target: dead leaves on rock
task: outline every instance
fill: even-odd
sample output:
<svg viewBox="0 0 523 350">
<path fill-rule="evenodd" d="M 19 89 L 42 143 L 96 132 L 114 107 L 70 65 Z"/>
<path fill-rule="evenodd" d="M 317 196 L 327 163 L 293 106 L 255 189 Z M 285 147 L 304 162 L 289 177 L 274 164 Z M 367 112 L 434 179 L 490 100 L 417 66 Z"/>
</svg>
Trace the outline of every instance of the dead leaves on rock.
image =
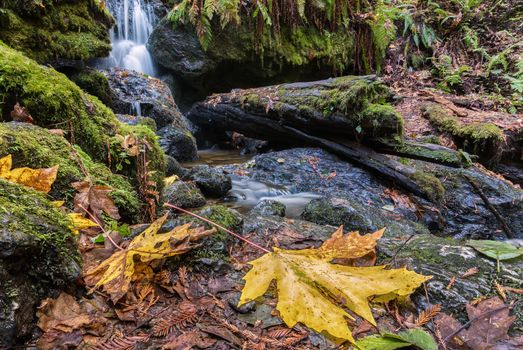
<svg viewBox="0 0 523 350">
<path fill-rule="evenodd" d="M 214 230 L 205 230 L 201 228 L 192 229 L 190 224 L 179 226 L 166 233 L 159 234 L 158 232 L 167 218 L 167 214 L 153 222 L 143 233 L 133 239 L 127 248 L 116 252 L 110 257 L 97 266 L 86 273 L 84 278 L 87 285 L 93 288 L 100 288 L 109 294 L 113 302 L 117 302 L 128 292 L 130 283 L 141 275 L 153 280 L 153 272 L 149 264 L 153 261 L 184 253 L 198 246 L 194 242 L 214 232 Z"/>
<path fill-rule="evenodd" d="M 293 327 L 299 322 L 318 332 L 326 331 L 334 337 L 354 341 L 346 320 L 354 318 L 340 306 L 345 307 L 375 325 L 376 323 L 369 307 L 369 298 L 380 297 L 387 300 L 408 296 L 422 283 L 430 278 L 405 269 L 387 269 L 383 266 L 363 267 L 350 267 L 330 263 L 334 260 L 363 257 L 374 250 L 377 240 L 383 235 L 383 230 L 364 236 L 354 232 L 344 236 L 341 226 L 321 247 L 301 250 L 286 250 L 275 248 L 273 253 L 269 253 L 251 262 L 252 268 L 244 277 L 246 283 L 243 289 L 239 304 L 242 305 L 263 295 L 269 287 L 272 281 L 276 280 L 278 295 L 277 309 L 286 326 Z"/>
<path fill-rule="evenodd" d="M 51 189 L 52 185 L 56 179 L 58 169 L 58 165 L 50 168 L 37 169 L 33 169 L 25 167 L 12 169 L 12 155 L 8 155 L 0 159 L 0 177 L 12 182 L 29 187 L 41 192 L 48 193 Z"/>
<path fill-rule="evenodd" d="M 523 346 L 523 338 L 510 338 L 507 331 L 515 320 L 515 316 L 510 316 L 510 305 L 506 305 L 499 297 L 493 297 L 480 302 L 475 306 L 470 304 L 466 305 L 466 309 L 470 325 L 464 326 L 452 316 L 445 314 L 441 314 L 436 318 L 435 323 L 442 342 L 449 349 L 470 349 L 474 350 L 495 349 L 497 345 L 507 344 L 511 343 L 517 345 L 514 347 L 508 347 L 505 349 L 515 349 Z"/>
<path fill-rule="evenodd" d="M 78 191 L 74 199 L 75 211 L 80 212 L 87 210 L 94 215 L 97 219 L 101 219 L 102 212 L 114 219 L 118 220 L 120 217 L 118 210 L 113 201 L 108 194 L 112 191 L 111 187 L 95 185 L 89 181 L 86 180 L 73 183 L 70 185 Z"/>
</svg>

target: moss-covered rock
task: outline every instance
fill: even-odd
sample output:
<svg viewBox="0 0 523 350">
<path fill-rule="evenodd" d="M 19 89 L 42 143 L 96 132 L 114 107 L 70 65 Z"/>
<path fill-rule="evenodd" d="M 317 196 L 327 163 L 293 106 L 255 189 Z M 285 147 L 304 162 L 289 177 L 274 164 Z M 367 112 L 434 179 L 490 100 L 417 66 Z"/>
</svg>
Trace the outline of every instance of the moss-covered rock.
<svg viewBox="0 0 523 350">
<path fill-rule="evenodd" d="M 205 198 L 195 183 L 191 182 L 176 181 L 175 183 L 166 187 L 163 194 L 164 201 L 179 207 L 184 208 L 195 208 L 202 207 L 206 202 Z"/>
<path fill-rule="evenodd" d="M 40 299 L 49 295 L 51 289 L 60 289 L 80 276 L 79 255 L 74 245 L 72 234 L 69 228 L 70 222 L 67 216 L 54 207 L 44 195 L 33 190 L 0 179 L 0 238 L 0 276 L 1 280 L 0 291 L 0 346 L 10 347 L 16 338 L 28 336 L 32 330 L 35 309 Z"/>
<path fill-rule="evenodd" d="M 72 182 L 81 181 L 88 175 L 95 184 L 107 186 L 113 188 L 109 196 L 113 198 L 122 216 L 132 221 L 139 212 L 140 204 L 137 193 L 129 181 L 121 175 L 113 174 L 104 164 L 94 161 L 77 146 L 72 146 L 62 137 L 51 133 L 47 130 L 30 124 L 12 122 L 10 123 L 0 123 L 0 157 L 9 154 L 13 155 L 13 167 L 22 167 L 41 168 L 59 165 L 57 179 L 53 185 L 50 194 L 55 200 L 66 200 L 70 205 L 76 192 L 71 186 Z"/>
<path fill-rule="evenodd" d="M 396 266 L 405 266 L 425 275 L 431 275 L 432 279 L 426 283 L 426 290 L 422 289 L 414 296 L 420 309 L 424 308 L 429 304 L 441 304 L 444 311 L 460 316 L 464 316 L 466 304 L 479 297 L 497 294 L 494 281 L 504 286 L 509 286 L 515 288 L 523 288 L 523 283 L 521 277 L 523 273 L 523 259 L 514 259 L 501 262 L 499 273 L 497 270 L 496 261 L 480 254 L 472 248 L 467 246 L 465 241 L 456 240 L 451 238 L 442 238 L 431 235 L 420 235 L 409 239 L 407 235 L 392 238 L 386 234 L 384 238 L 378 241 L 378 263 L 390 262 L 393 255 Z M 471 268 L 478 268 L 480 272 L 466 278 L 457 278 L 451 289 L 447 287 L 452 279 Z M 515 327 L 523 327 L 523 318 L 519 317 Z M 520 316 L 523 312 L 523 306 L 521 305 L 514 311 Z"/>
<path fill-rule="evenodd" d="M 69 76 L 70 79 L 86 92 L 94 96 L 95 96 L 107 106 L 111 107 L 112 103 L 112 95 L 108 79 L 105 76 L 105 75 L 94 69 L 89 68 L 81 70 L 75 72 Z"/>
<path fill-rule="evenodd" d="M 122 147 L 122 136 L 133 134 L 138 138 L 145 138 L 150 146 L 149 155 L 149 170 L 155 171 L 153 177 L 158 183 L 158 188 L 162 187 L 161 179 L 164 171 L 164 155 L 158 145 L 156 135 L 147 126 L 131 126 L 120 123 L 112 111 L 96 98 L 84 92 L 64 75 L 51 68 L 40 65 L 19 52 L 0 43 L 0 106 L 0 120 L 5 121 L 11 121 L 10 112 L 18 101 L 32 116 L 36 125 L 48 128 L 59 128 L 65 130 L 70 142 L 78 145 L 95 160 L 106 163 L 113 171 L 117 171 L 133 179 L 136 178 L 136 163 L 134 158 L 129 157 Z"/>
<path fill-rule="evenodd" d="M 464 124 L 449 111 L 439 104 L 434 103 L 430 103 L 423 106 L 422 109 L 425 117 L 441 131 L 452 135 L 457 142 L 464 150 L 477 155 L 486 160 L 499 156 L 502 150 L 502 144 L 504 141 L 503 131 L 496 125 L 489 123 L 478 123 Z"/>
<path fill-rule="evenodd" d="M 96 57 L 106 56 L 111 49 L 108 32 L 114 21 L 108 12 L 100 6 L 97 0 L 75 0 L 55 1 L 51 0 L 35 1 L 20 1 L 8 0 L 1 3 L 0 10 L 0 39 L 10 46 L 23 52 L 28 56 L 43 63 L 57 58 L 79 60 L 85 60 Z"/>
</svg>

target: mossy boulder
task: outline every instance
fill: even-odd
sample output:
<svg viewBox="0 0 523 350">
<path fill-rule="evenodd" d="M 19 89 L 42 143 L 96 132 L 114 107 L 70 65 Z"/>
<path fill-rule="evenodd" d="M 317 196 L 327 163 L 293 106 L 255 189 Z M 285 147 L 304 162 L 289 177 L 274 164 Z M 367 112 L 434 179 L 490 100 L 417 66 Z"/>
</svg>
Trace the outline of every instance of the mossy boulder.
<svg viewBox="0 0 523 350">
<path fill-rule="evenodd" d="M 164 201 L 179 207 L 187 209 L 188 208 L 196 208 L 204 206 L 206 202 L 205 198 L 196 184 L 192 182 L 177 181 L 172 184 L 166 187 L 163 194 Z"/>
<path fill-rule="evenodd" d="M 132 179 L 136 178 L 136 162 L 122 149 L 122 137 L 131 134 L 138 138 L 146 139 L 150 147 L 148 152 L 149 170 L 155 171 L 154 178 L 161 190 L 164 167 L 164 155 L 159 147 L 154 132 L 144 126 L 130 126 L 119 122 L 113 112 L 96 98 L 86 93 L 64 75 L 51 68 L 40 65 L 19 52 L 0 43 L 0 102 L 0 121 L 11 121 L 10 112 L 16 103 L 26 108 L 33 118 L 36 125 L 48 128 L 59 128 L 65 130 L 68 139 L 72 144 L 77 144 L 96 161 L 102 162 L 108 165 L 111 170 L 119 172 Z"/>
<path fill-rule="evenodd" d="M 58 175 L 50 193 L 55 200 L 65 200 L 70 207 L 76 191 L 71 186 L 72 182 L 81 181 L 88 175 L 95 184 L 107 186 L 113 188 L 109 195 L 115 202 L 123 218 L 134 222 L 140 208 L 140 203 L 137 193 L 128 179 L 121 175 L 113 174 L 107 166 L 94 160 L 77 146 L 72 146 L 62 137 L 51 133 L 46 129 L 24 123 L 10 122 L 12 123 L 0 123 L 0 157 L 11 154 L 13 158 L 13 167 L 43 168 L 58 165 Z"/>
<path fill-rule="evenodd" d="M 285 81 L 295 81 L 325 78 L 331 75 L 333 70 L 343 71 L 353 67 L 354 43 L 353 33 L 340 31 L 326 34 L 312 27 L 282 28 L 280 41 L 271 40 L 270 36 L 264 35 L 260 43 L 256 43 L 253 36 L 255 29 L 246 18 L 239 27 L 228 26 L 222 29 L 216 24 L 212 41 L 207 49 L 203 48 L 192 26 L 174 26 L 168 18 L 163 18 L 151 35 L 147 46 L 158 64 L 183 79 L 185 83 L 198 90 L 204 95 L 210 92 L 225 91 L 235 87 L 250 86 L 258 86 Z M 265 47 L 257 52 L 255 47 Z"/>
<path fill-rule="evenodd" d="M 0 39 L 10 46 L 25 53 L 25 54 L 41 63 L 51 61 L 55 59 L 86 60 L 96 57 L 102 57 L 108 55 L 111 50 L 108 30 L 114 23 L 112 16 L 101 6 L 97 0 L 74 0 L 56 1 L 52 0 L 34 1 L 25 1 L 5 0 L 0 7 Z"/>
<path fill-rule="evenodd" d="M 91 68 L 87 68 L 82 70 L 78 70 L 68 76 L 70 79 L 86 92 L 96 97 L 107 106 L 112 107 L 112 95 L 108 79 L 100 72 Z"/>
<path fill-rule="evenodd" d="M 428 120 L 442 132 L 448 133 L 454 138 L 458 145 L 468 152 L 480 156 L 481 159 L 488 161 L 494 158 L 498 158 L 502 151 L 502 145 L 504 141 L 504 132 L 497 126 L 490 123 L 475 123 L 465 124 L 460 121 L 453 113 L 437 103 L 427 103 L 422 108 L 423 114 Z"/>
<path fill-rule="evenodd" d="M 0 231 L 0 346 L 8 348 L 17 341 L 29 336 L 33 330 L 36 307 L 42 298 L 47 297 L 52 291 L 61 289 L 80 276 L 79 258 L 69 226 L 71 223 L 67 216 L 54 207 L 44 195 L 33 190 L 0 179 Z"/>
<path fill-rule="evenodd" d="M 403 266 L 433 278 L 426 283 L 426 289 L 421 289 L 413 296 L 419 308 L 423 309 L 430 304 L 442 304 L 443 311 L 464 317 L 466 304 L 479 297 L 498 295 L 494 284 L 495 280 L 501 285 L 516 288 L 523 289 L 523 259 L 514 259 L 500 262 L 500 272 L 497 271 L 496 261 L 481 254 L 466 245 L 466 241 L 457 240 L 450 238 L 442 238 L 431 235 L 419 235 L 410 239 L 406 235 L 402 237 L 394 237 L 386 236 L 378 241 L 378 263 L 390 262 L 394 255 L 393 263 L 395 267 Z M 459 277 L 464 272 L 472 268 L 478 268 L 480 272 L 466 278 Z M 523 306 L 519 305 L 515 311 L 516 315 L 523 315 Z M 519 317 L 516 326 L 523 327 L 523 318 Z M 455 282 L 452 287 L 446 288 L 454 277 L 458 277 Z"/>
</svg>

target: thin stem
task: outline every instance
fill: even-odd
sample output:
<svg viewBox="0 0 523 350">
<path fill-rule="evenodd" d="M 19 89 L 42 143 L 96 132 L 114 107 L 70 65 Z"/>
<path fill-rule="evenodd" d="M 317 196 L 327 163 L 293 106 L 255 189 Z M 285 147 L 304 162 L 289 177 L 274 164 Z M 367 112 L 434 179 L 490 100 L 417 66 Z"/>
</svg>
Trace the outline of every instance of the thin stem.
<svg viewBox="0 0 523 350">
<path fill-rule="evenodd" d="M 251 241 L 216 223 L 208 219 L 196 214 L 186 210 L 178 207 L 169 203 L 166 203 L 163 205 L 180 211 L 197 218 L 228 233 L 233 236 L 266 253 L 272 253 L 269 250 Z"/>
<path fill-rule="evenodd" d="M 79 205 L 80 208 L 85 211 L 90 218 L 97 224 L 104 234 L 115 247 L 120 250 L 125 250 L 115 242 L 110 235 L 110 233 L 106 231 L 99 221 L 95 216 L 86 209 L 83 206 Z"/>
</svg>

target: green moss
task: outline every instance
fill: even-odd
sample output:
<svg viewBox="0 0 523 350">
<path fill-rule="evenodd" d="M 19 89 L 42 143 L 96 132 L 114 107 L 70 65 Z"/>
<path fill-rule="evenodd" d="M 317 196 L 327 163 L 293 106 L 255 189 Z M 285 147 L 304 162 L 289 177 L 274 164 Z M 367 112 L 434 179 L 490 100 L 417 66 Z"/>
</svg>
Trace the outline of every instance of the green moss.
<svg viewBox="0 0 523 350">
<path fill-rule="evenodd" d="M 113 174 L 106 166 L 93 160 L 77 146 L 72 146 L 62 137 L 49 133 L 48 130 L 27 124 L 19 123 L 0 123 L 0 157 L 11 154 L 13 158 L 13 167 L 24 167 L 41 168 L 59 166 L 56 180 L 52 187 L 50 194 L 55 200 L 64 200 L 71 206 L 76 191 L 71 186 L 71 182 L 82 181 L 86 175 L 81 171 L 82 164 L 93 182 L 98 185 L 108 186 L 114 189 L 109 195 L 115 202 L 122 216 L 127 220 L 135 221 L 140 208 L 140 203 L 136 192 L 128 179 L 120 175 Z"/>
<path fill-rule="evenodd" d="M 109 82 L 105 75 L 93 69 L 86 69 L 77 72 L 71 75 L 70 79 L 86 92 L 100 99 L 106 106 L 111 106 L 112 102 L 112 93 L 109 84 Z"/>
<path fill-rule="evenodd" d="M 27 109 L 37 125 L 48 128 L 59 128 L 65 130 L 69 139 L 72 143 L 77 144 L 96 161 L 106 163 L 113 171 L 117 171 L 133 179 L 136 179 L 136 163 L 129 160 L 121 145 L 121 136 L 133 133 L 138 137 L 145 137 L 150 146 L 149 157 L 151 161 L 148 169 L 155 172 L 154 176 L 159 188 L 163 186 L 162 179 L 164 171 L 164 156 L 157 142 L 157 138 L 153 131 L 146 127 L 125 125 L 119 122 L 113 112 L 96 98 L 85 93 L 65 76 L 51 68 L 45 67 L 26 57 L 17 51 L 0 44 L 0 99 L 3 103 L 1 117 L 5 122 L 10 120 L 9 113 L 17 102 Z"/>
<path fill-rule="evenodd" d="M 11 183 L 0 178 L 0 215 L 2 222 L 2 230 L 12 235 L 11 239 L 16 240 L 15 245 L 23 246 L 23 240 L 30 239 L 35 239 L 40 242 L 42 249 L 53 249 L 58 254 L 63 257 L 73 258 L 78 261 L 77 252 L 69 245 L 73 239 L 70 227 L 71 223 L 68 217 L 53 206 L 50 201 L 46 199 L 44 195 L 31 189 L 15 184 Z M 7 239 L 6 236 L 1 239 Z M 55 257 L 49 257 L 51 260 Z"/>
<path fill-rule="evenodd" d="M 445 189 L 440 180 L 436 177 L 428 173 L 420 171 L 417 171 L 411 175 L 410 174 L 410 178 L 418 184 L 422 191 L 426 194 L 428 198 L 439 202 L 443 201 L 445 194 Z"/>
<path fill-rule="evenodd" d="M 361 125 L 371 130 L 377 134 L 380 134 L 380 130 L 384 128 L 390 129 L 395 127 L 397 131 L 396 135 L 400 138 L 402 138 L 404 121 L 400 114 L 390 105 L 372 103 L 363 110 L 361 114 Z"/>
<path fill-rule="evenodd" d="M 40 62 L 44 62 L 56 58 L 86 60 L 96 57 L 106 56 L 111 49 L 108 33 L 108 29 L 113 25 L 113 20 L 106 10 L 100 8 L 95 0 L 85 0 L 51 1 L 41 1 L 41 6 L 32 6 L 38 2 L 31 2 L 8 1 L 0 11 L 0 39 L 10 46 L 24 52 L 30 57 Z"/>
<path fill-rule="evenodd" d="M 147 117 L 142 117 L 141 119 L 140 117 L 137 123 L 137 124 L 149 128 L 151 131 L 156 132 L 157 130 L 157 125 L 155 120 L 151 118 Z M 192 134 L 188 131 L 187 132 L 192 138 Z"/>
<path fill-rule="evenodd" d="M 423 110 L 424 114 L 429 120 L 433 124 L 441 131 L 451 134 L 460 144 L 466 151 L 481 156 L 487 155 L 491 157 L 498 155 L 501 151 L 501 146 L 504 139 L 502 130 L 496 125 L 488 123 L 474 123 L 466 125 L 461 125 L 459 119 L 454 116 L 440 105 L 434 103 L 423 106 Z"/>
</svg>

